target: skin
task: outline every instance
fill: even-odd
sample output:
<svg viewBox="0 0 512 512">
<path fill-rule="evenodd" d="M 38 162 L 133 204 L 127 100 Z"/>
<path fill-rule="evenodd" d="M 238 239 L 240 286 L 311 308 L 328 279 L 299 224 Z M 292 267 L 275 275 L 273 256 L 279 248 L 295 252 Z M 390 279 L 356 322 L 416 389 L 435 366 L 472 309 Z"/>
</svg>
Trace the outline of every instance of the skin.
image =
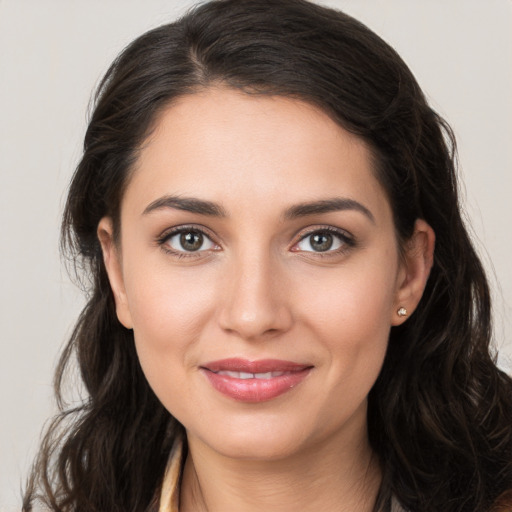
<svg viewBox="0 0 512 512">
<path fill-rule="evenodd" d="M 133 329 L 140 362 L 149 383 L 163 404 L 186 428 L 189 450 L 181 490 L 180 511 L 326 510 L 371 511 L 380 482 L 379 465 L 368 444 L 366 424 L 368 394 L 382 367 L 391 326 L 407 320 L 396 313 L 402 305 L 411 314 L 420 300 L 432 262 L 434 235 L 430 227 L 420 219 L 402 257 L 399 253 L 391 212 L 386 194 L 373 174 L 371 153 L 363 141 L 339 127 L 326 114 L 305 103 L 280 97 L 253 96 L 220 87 L 180 98 L 160 115 L 154 131 L 144 144 L 122 202 L 120 241 L 113 242 L 111 218 L 103 218 L 98 230 L 121 324 Z M 216 391 L 200 369 L 205 362 L 232 357 L 286 360 L 313 366 L 308 376 L 296 387 L 274 399 L 258 403 L 242 403 Z M 213 201 L 222 212 L 222 216 L 186 211 L 161 204 L 166 196 Z M 176 226 L 201 227 L 208 236 L 198 252 L 183 251 L 179 235 L 162 240 Z M 346 200 L 342 209 L 291 216 L 290 209 L 300 204 L 335 198 Z M 333 250 L 315 251 L 310 234 L 326 228 L 333 229 Z"/>
</svg>

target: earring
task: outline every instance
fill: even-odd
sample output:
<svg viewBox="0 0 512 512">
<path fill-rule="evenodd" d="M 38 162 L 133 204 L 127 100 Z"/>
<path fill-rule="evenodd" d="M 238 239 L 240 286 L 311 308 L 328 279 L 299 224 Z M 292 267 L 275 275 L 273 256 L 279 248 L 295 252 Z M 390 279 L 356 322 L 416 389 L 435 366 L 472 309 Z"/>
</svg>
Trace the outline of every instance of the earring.
<svg viewBox="0 0 512 512">
<path fill-rule="evenodd" d="M 400 307 L 397 311 L 397 315 L 401 317 L 403 317 L 407 316 L 407 309 L 404 307 Z"/>
</svg>

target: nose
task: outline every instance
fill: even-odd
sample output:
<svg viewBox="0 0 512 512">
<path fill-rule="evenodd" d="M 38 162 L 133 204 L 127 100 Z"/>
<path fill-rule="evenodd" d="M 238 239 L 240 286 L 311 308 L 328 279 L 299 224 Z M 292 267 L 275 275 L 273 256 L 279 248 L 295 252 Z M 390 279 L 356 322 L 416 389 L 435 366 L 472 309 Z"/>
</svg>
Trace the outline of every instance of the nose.
<svg viewBox="0 0 512 512">
<path fill-rule="evenodd" d="M 225 276 L 223 299 L 220 306 L 219 319 L 220 327 L 225 331 L 247 340 L 265 339 L 286 332 L 292 326 L 293 318 L 289 302 L 287 298 L 288 290 L 279 263 L 272 260 L 271 256 L 263 254 L 259 256 L 253 254 L 245 258 L 240 257 L 231 263 L 229 270 Z"/>
</svg>

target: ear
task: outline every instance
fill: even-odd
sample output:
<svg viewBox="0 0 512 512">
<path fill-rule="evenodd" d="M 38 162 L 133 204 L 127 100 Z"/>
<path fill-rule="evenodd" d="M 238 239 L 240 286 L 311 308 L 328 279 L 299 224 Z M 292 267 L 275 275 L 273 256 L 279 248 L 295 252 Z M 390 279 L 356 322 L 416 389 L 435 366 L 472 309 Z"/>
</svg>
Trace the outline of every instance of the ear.
<svg viewBox="0 0 512 512">
<path fill-rule="evenodd" d="M 111 217 L 104 217 L 99 222 L 97 231 L 97 235 L 101 245 L 104 261 L 110 284 L 114 296 L 116 307 L 116 311 L 118 319 L 123 326 L 129 329 L 133 328 L 131 316 L 128 305 L 122 270 L 121 254 L 113 238 L 113 223 Z"/>
<path fill-rule="evenodd" d="M 415 225 L 414 232 L 410 239 L 406 244 L 398 276 L 395 302 L 392 314 L 391 324 L 395 326 L 404 323 L 409 315 L 410 316 L 417 306 L 423 294 L 433 263 L 435 240 L 435 234 L 432 228 L 423 219 L 417 219 Z"/>
</svg>

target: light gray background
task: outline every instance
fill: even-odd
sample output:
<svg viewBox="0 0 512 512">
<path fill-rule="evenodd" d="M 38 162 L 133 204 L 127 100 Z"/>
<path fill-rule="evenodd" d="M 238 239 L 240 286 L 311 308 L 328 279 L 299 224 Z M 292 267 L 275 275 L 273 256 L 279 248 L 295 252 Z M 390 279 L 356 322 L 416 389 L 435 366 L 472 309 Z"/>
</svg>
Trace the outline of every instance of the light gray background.
<svg viewBox="0 0 512 512">
<path fill-rule="evenodd" d="M 42 425 L 53 411 L 51 379 L 57 356 L 83 303 L 81 297 L 69 282 L 57 255 L 59 222 L 67 184 L 80 154 L 90 93 L 111 61 L 128 42 L 144 31 L 172 19 L 193 3 L 187 0 L 0 0 L 0 237 L 2 246 L 0 272 L 0 477 L 0 511 L 20 510 L 20 485 L 34 453 Z M 512 370 L 512 273 L 511 266 L 512 244 L 512 129 L 512 0 L 331 0 L 322 2 L 343 9 L 362 20 L 394 46 L 410 66 L 437 110 L 453 125 L 457 136 L 464 182 L 463 197 L 484 262 L 489 270 L 495 300 L 496 338 L 500 347 L 500 365 Z"/>
</svg>

